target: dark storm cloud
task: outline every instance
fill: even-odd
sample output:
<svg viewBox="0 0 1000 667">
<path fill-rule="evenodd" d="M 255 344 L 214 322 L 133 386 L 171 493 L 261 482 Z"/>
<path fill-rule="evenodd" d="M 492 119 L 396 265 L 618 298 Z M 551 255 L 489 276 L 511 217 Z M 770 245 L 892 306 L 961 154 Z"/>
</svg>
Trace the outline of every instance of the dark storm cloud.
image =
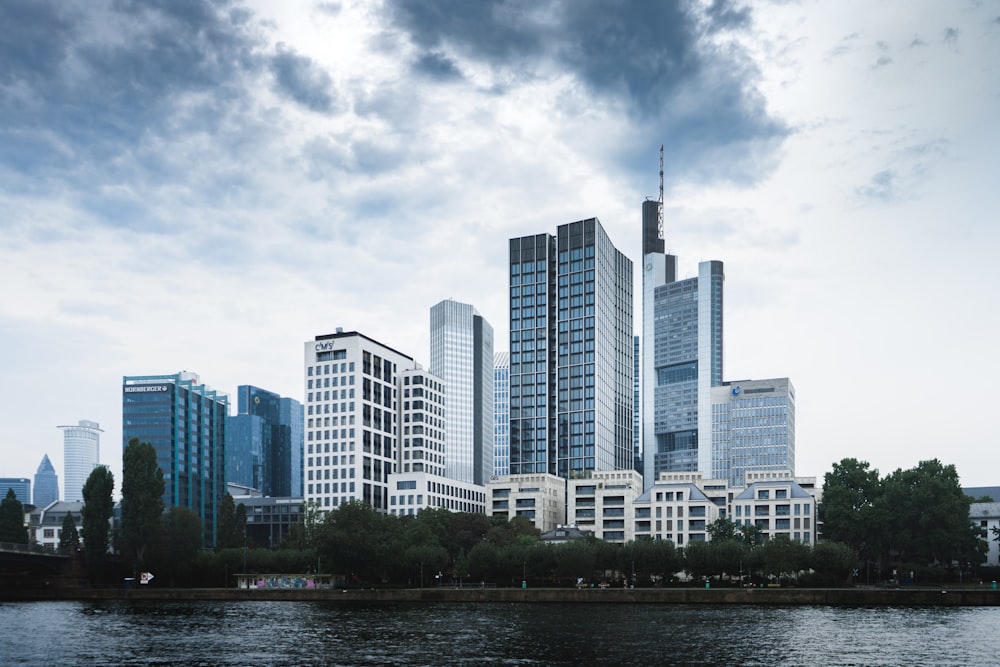
<svg viewBox="0 0 1000 667">
<path fill-rule="evenodd" d="M 103 165 L 131 149 L 144 137 L 159 136 L 167 139 L 180 133 L 212 131 L 219 119 L 225 117 L 216 104 L 198 103 L 176 117 L 177 106 L 188 93 L 204 93 L 233 109 L 246 96 L 241 84 L 246 74 L 259 69 L 258 40 L 245 12 L 225 2 L 182 1 L 89 3 L 83 11 L 68 3 L 12 0 L 0 3 L 0 55 L 5 66 L 0 70 L 0 106 L 5 122 L 0 128 L 0 160 L 22 174 L 50 170 L 64 173 L 93 161 Z"/>
<path fill-rule="evenodd" d="M 413 65 L 415 71 L 433 79 L 440 81 L 444 81 L 457 80 L 462 78 L 461 73 L 454 61 L 443 54 L 434 52 L 422 54 Z"/>
<path fill-rule="evenodd" d="M 575 0 L 543 5 L 527 0 L 412 2 L 397 0 L 389 3 L 389 19 L 406 32 L 420 51 L 417 63 L 431 54 L 447 53 L 460 69 L 463 59 L 484 63 L 513 81 L 531 78 L 552 67 L 575 74 L 593 96 L 618 101 L 646 136 L 638 139 L 636 150 L 648 150 L 648 144 L 666 140 L 672 154 L 702 177 L 753 180 L 761 175 L 753 152 L 767 153 L 789 132 L 783 123 L 768 114 L 763 98 L 754 87 L 759 73 L 747 53 L 733 42 L 714 39 L 727 31 L 746 29 L 753 23 L 749 8 L 718 0 L 698 15 L 689 3 L 634 0 Z M 630 162 L 630 148 L 623 146 L 622 166 Z M 731 154 L 729 159 L 719 163 L 720 151 Z"/>
<path fill-rule="evenodd" d="M 321 112 L 328 112 L 332 110 L 334 101 L 331 91 L 333 84 L 330 76 L 310 59 L 290 51 L 283 45 L 279 44 L 277 53 L 271 58 L 270 67 L 275 77 L 279 90 L 300 104 L 314 111 Z"/>
</svg>

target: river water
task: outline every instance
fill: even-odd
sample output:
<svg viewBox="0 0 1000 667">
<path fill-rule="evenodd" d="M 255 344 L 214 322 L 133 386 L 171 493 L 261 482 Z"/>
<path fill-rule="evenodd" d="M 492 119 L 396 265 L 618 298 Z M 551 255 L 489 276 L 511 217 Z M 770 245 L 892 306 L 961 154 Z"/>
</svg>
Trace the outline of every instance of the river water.
<svg viewBox="0 0 1000 667">
<path fill-rule="evenodd" d="M 1000 635 L 1000 608 L 877 608 L 579 604 L 424 604 L 348 605 L 318 602 L 158 602 L 154 601 L 0 603 L 0 665 L 196 665 L 215 666 L 386 665 L 659 665 L 875 665 L 884 666 L 991 665 L 1000 662 L 996 637 Z"/>
</svg>

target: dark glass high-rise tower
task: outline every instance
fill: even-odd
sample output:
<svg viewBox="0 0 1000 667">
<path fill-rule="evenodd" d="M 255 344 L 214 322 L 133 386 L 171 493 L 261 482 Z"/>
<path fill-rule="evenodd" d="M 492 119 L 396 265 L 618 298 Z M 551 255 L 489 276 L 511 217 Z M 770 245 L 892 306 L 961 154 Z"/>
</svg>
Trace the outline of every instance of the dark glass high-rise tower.
<svg viewBox="0 0 1000 667">
<path fill-rule="evenodd" d="M 632 427 L 633 381 L 632 262 L 615 248 L 598 220 L 593 218 L 558 226 L 556 235 L 538 234 L 509 240 L 510 334 L 510 474 L 547 473 L 567 478 L 598 470 L 621 470 L 633 467 Z"/>
<path fill-rule="evenodd" d="M 227 481 L 259 489 L 265 496 L 280 497 L 302 497 L 303 408 L 300 402 L 254 386 L 242 385 L 237 388 L 237 415 L 229 417 L 229 428 L 227 432 Z"/>
</svg>

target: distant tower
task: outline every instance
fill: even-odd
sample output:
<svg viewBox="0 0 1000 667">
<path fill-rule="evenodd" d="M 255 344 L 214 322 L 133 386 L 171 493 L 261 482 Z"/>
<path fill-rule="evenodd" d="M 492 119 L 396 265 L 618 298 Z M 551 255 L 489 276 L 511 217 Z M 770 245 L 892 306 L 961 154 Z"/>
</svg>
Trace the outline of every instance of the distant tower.
<svg viewBox="0 0 1000 667">
<path fill-rule="evenodd" d="M 57 426 L 63 430 L 64 436 L 64 500 L 74 502 L 83 500 L 82 489 L 92 471 L 99 463 L 99 435 L 102 431 L 96 421 L 80 420 L 77 425 Z"/>
<path fill-rule="evenodd" d="M 447 299 L 433 306 L 430 311 L 430 372 L 445 381 L 445 476 L 456 481 L 485 485 L 493 473 L 494 420 L 494 351 L 492 326 L 470 305 Z"/>
<path fill-rule="evenodd" d="M 505 352 L 495 353 L 494 362 L 494 437 L 493 476 L 509 476 L 510 444 L 510 407 L 509 354 Z"/>
<path fill-rule="evenodd" d="M 34 479 L 33 504 L 38 508 L 44 508 L 53 502 L 59 500 L 58 483 L 58 477 L 50 460 L 46 453 L 38 466 Z"/>
<path fill-rule="evenodd" d="M 240 385 L 237 390 L 237 415 L 228 417 L 227 442 L 226 481 L 254 488 L 271 497 L 302 497 L 302 484 L 303 408 L 300 402 L 251 385 Z"/>
</svg>

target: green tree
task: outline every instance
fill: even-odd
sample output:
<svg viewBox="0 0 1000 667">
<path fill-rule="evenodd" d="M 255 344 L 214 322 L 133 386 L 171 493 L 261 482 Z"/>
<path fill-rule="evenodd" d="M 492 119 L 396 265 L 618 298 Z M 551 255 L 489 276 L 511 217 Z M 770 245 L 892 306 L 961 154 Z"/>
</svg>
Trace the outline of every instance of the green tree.
<svg viewBox="0 0 1000 667">
<path fill-rule="evenodd" d="M 366 503 L 359 501 L 341 504 L 338 508 L 327 513 L 317 540 L 317 551 L 329 568 L 346 573 L 350 581 L 373 581 L 381 579 L 388 564 L 384 559 L 387 555 L 388 522 L 397 519 L 393 516 L 384 517 Z"/>
<path fill-rule="evenodd" d="M 58 548 L 58 553 L 67 555 L 76 553 L 80 548 L 80 540 L 75 521 L 71 512 L 67 512 L 63 521 Z"/>
<path fill-rule="evenodd" d="M 820 582 L 826 584 L 843 584 L 849 580 L 853 570 L 858 564 L 857 554 L 852 547 L 842 543 L 827 541 L 818 542 L 813 548 L 810 559 L 810 566 L 817 576 Z"/>
<path fill-rule="evenodd" d="M 6 496 L 0 503 L 0 542 L 7 542 L 19 544 L 28 544 L 27 530 L 25 526 L 23 505 L 16 497 L 13 489 L 8 489 Z"/>
<path fill-rule="evenodd" d="M 173 585 L 182 582 L 189 576 L 200 549 L 202 538 L 202 523 L 200 517 L 193 511 L 184 507 L 174 506 L 162 515 L 162 546 L 156 560 L 156 566 L 160 571 L 157 575 L 162 576 Z"/>
<path fill-rule="evenodd" d="M 706 531 L 708 534 L 711 542 L 716 542 L 726 540 L 733 540 L 740 539 L 739 528 L 734 522 L 727 517 L 720 517 L 706 526 Z"/>
<path fill-rule="evenodd" d="M 84 504 L 82 510 L 82 534 L 85 556 L 92 573 L 99 576 L 98 570 L 106 560 L 110 544 L 110 521 L 113 514 L 114 504 L 112 496 L 114 485 L 113 475 L 107 467 L 98 465 L 89 475 L 82 490 Z"/>
<path fill-rule="evenodd" d="M 231 494 L 226 493 L 220 503 L 218 518 L 218 530 L 216 550 L 243 547 L 245 524 L 245 506 L 243 515 L 244 523 L 240 524 L 235 503 Z"/>
<path fill-rule="evenodd" d="M 919 462 L 915 468 L 895 471 L 883 483 L 885 508 L 890 514 L 890 546 L 894 560 L 931 564 L 950 565 L 953 560 L 961 560 L 966 553 L 969 528 L 969 506 L 971 499 L 962 491 L 957 471 L 953 465 L 944 465 L 936 459 Z"/>
<path fill-rule="evenodd" d="M 764 573 L 771 576 L 797 578 L 800 572 L 808 568 L 811 551 L 808 545 L 798 541 L 788 539 L 787 535 L 779 535 L 769 540 L 759 548 L 763 562 Z"/>
<path fill-rule="evenodd" d="M 154 542 L 159 534 L 164 507 L 163 499 L 164 489 L 163 473 L 157 463 L 155 447 L 132 437 L 123 453 L 123 475 L 121 509 L 121 531 L 123 555 L 136 566 L 144 566 L 147 546 Z"/>
<path fill-rule="evenodd" d="M 823 537 L 828 540 L 841 542 L 864 554 L 878 554 L 884 541 L 884 529 L 886 525 L 886 517 L 883 512 L 884 505 L 882 501 L 883 490 L 878 471 L 870 469 L 868 463 L 850 457 L 832 465 L 832 471 L 825 474 L 822 501 L 819 507 L 819 513 L 823 523 Z"/>
</svg>

